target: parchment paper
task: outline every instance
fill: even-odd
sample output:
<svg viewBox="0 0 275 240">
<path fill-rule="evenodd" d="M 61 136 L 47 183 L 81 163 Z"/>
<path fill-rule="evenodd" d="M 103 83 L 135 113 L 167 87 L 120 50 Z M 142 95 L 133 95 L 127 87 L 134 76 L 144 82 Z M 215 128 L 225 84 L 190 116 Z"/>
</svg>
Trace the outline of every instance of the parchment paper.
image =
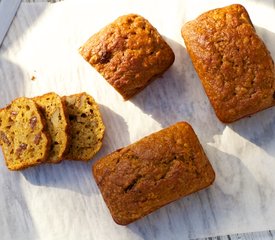
<svg viewBox="0 0 275 240">
<path fill-rule="evenodd" d="M 8 34 L 0 50 L 0 108 L 4 106 L 16 97 L 23 96 L 31 97 L 52 91 L 65 95 L 86 91 L 99 103 L 106 129 L 103 148 L 97 156 L 87 164 L 81 162 L 65 161 L 58 165 L 44 165 L 19 172 L 11 172 L 6 169 L 2 153 L 0 153 L 0 227 L 1 239 L 167 239 L 184 239 L 263 230 L 275 228 L 275 108 L 271 108 L 231 124 L 223 124 L 217 119 L 194 70 L 180 34 L 180 29 L 185 22 L 196 17 L 204 11 L 236 2 L 219 0 L 199 1 L 178 0 L 164 1 L 141 0 L 137 1 L 123 0 L 102 0 L 88 2 L 80 1 L 51 4 L 43 3 L 22 3 Z M 192 124 L 216 172 L 216 180 L 213 186 L 175 202 L 126 227 L 118 226 L 113 221 L 91 174 L 91 166 L 95 161 L 116 149 L 129 144 L 151 133 L 173 124 L 178 121 L 187 121 Z M 77 50 L 90 36 L 121 15 L 128 13 L 137 13 L 147 18 L 160 32 L 175 52 L 176 58 L 175 63 L 163 76 L 156 80 L 130 101 L 125 102 L 115 90 L 79 55 Z M 243 2 L 249 13 L 258 33 L 262 37 L 275 59 L 275 18 L 274 1 L 250 1 Z"/>
</svg>

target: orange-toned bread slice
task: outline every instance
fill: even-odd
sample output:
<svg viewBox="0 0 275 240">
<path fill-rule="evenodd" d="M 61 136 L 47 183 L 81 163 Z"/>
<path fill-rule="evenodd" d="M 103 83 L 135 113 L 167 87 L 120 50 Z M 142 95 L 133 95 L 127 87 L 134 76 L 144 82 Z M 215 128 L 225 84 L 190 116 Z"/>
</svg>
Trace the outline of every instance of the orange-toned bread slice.
<svg viewBox="0 0 275 240">
<path fill-rule="evenodd" d="M 68 152 L 65 157 L 66 159 L 75 160 L 88 161 L 99 151 L 101 147 L 105 129 L 98 106 L 94 99 L 91 96 L 84 92 L 84 93 L 77 94 L 63 97 L 66 107 L 69 118 L 71 140 L 69 145 Z"/>
<path fill-rule="evenodd" d="M 67 118 L 65 112 L 65 105 L 62 100 L 60 96 L 55 93 L 51 92 L 34 98 L 34 100 L 40 108 L 46 120 L 47 124 L 47 128 L 51 137 L 52 141 L 49 156 L 47 162 L 50 163 L 58 163 L 62 161 L 63 157 L 66 152 L 69 142 L 68 135 L 68 125 Z"/>
<path fill-rule="evenodd" d="M 31 99 L 23 97 L 16 99 L 8 106 L 0 110 L 0 141 L 6 162 L 7 167 L 11 170 L 20 170 L 40 163 L 46 161 L 50 148 L 51 140 L 45 128 L 46 127 L 46 123 L 36 103 Z"/>
</svg>

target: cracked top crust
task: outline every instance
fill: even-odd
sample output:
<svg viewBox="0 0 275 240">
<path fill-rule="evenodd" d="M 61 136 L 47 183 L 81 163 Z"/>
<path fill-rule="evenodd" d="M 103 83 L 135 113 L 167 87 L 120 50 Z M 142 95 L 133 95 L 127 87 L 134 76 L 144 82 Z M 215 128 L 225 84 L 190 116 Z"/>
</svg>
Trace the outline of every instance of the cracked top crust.
<svg viewBox="0 0 275 240">
<path fill-rule="evenodd" d="M 208 186 L 214 181 L 215 175 L 211 165 L 204 152 L 195 133 L 190 125 L 184 122 L 181 122 L 150 135 L 129 146 L 116 151 L 98 161 L 93 168 L 93 174 L 105 201 L 114 219 L 118 224 L 125 225 L 130 223 L 148 214 L 164 205 Z"/>
<path fill-rule="evenodd" d="M 126 101 L 149 84 L 154 77 L 163 73 L 171 66 L 174 61 L 175 56 L 172 50 L 153 26 L 145 19 L 138 15 L 131 14 L 120 17 L 97 33 L 90 38 L 79 50 L 80 54 L 116 89 L 123 97 Z"/>
<path fill-rule="evenodd" d="M 237 3 L 226 7 L 212 10 L 201 15 L 196 19 L 185 24 L 182 29 L 182 34 L 189 54 L 192 60 L 194 66 L 203 84 L 205 90 L 212 104 L 218 118 L 224 122 L 231 122 L 269 107 L 275 105 L 275 74 L 274 63 L 264 43 L 257 35 L 245 8 Z"/>
</svg>

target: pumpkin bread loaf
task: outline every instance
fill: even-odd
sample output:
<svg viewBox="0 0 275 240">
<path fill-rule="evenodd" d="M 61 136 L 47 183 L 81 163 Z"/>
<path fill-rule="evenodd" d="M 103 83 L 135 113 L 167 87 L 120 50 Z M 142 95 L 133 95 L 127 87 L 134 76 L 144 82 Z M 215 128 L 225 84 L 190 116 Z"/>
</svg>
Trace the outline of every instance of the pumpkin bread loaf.
<svg viewBox="0 0 275 240">
<path fill-rule="evenodd" d="M 146 137 L 133 144 L 118 150 L 103 158 L 96 162 L 93 168 L 93 174 L 100 190 L 115 222 L 122 225 L 128 224 L 144 216 L 165 205 L 182 197 L 205 188 L 211 184 L 215 178 L 215 174 L 209 161 L 203 150 L 195 133 L 190 125 L 184 122 L 180 122 L 167 128 Z"/>
<path fill-rule="evenodd" d="M 173 64 L 175 56 L 172 50 L 157 31 L 147 20 L 140 16 L 135 14 L 131 14 L 120 17 L 97 33 L 90 38 L 79 50 L 80 54 L 122 95 L 125 100 L 130 98 L 143 89 L 157 76 L 161 75 Z"/>
<path fill-rule="evenodd" d="M 247 12 L 245 8 L 237 3 L 223 8 L 214 9 L 203 14 L 196 19 L 185 24 L 182 29 L 182 34 L 188 52 L 192 60 L 193 64 L 204 87 L 206 93 L 212 104 L 218 118 L 223 122 L 229 123 L 275 105 L 275 72 L 274 63 L 269 52 L 262 40 L 258 36 Z"/>
<path fill-rule="evenodd" d="M 67 148 L 69 140 L 68 137 L 68 127 L 67 118 L 65 112 L 65 104 L 63 104 L 61 97 L 55 93 L 51 92 L 34 98 L 34 100 L 41 110 L 46 120 L 47 124 L 47 128 L 51 137 L 52 141 L 51 145 L 50 152 L 47 162 L 50 163 L 58 163 L 62 160 Z"/>
<path fill-rule="evenodd" d="M 8 106 L 0 110 L 0 142 L 6 162 L 7 167 L 11 170 L 19 170 L 36 165 L 47 160 L 48 155 L 51 143 L 51 139 L 45 129 L 46 123 L 43 118 L 43 117 L 36 104 L 32 99 L 23 97 L 16 99 Z"/>
<path fill-rule="evenodd" d="M 63 101 L 65 102 L 68 115 L 69 119 L 70 132 L 71 138 L 67 153 L 65 159 L 77 160 L 88 161 L 99 151 L 101 147 L 105 129 L 99 110 L 98 106 L 94 99 L 86 93 L 82 93 L 63 97 Z"/>
</svg>

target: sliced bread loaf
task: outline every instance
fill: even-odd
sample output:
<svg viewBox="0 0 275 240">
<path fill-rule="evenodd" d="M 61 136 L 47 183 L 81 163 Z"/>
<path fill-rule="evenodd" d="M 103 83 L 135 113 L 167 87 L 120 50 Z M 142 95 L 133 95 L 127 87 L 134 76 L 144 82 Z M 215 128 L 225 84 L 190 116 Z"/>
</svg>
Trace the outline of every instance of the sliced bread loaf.
<svg viewBox="0 0 275 240">
<path fill-rule="evenodd" d="M 67 118 L 65 112 L 65 104 L 63 104 L 61 97 L 55 93 L 51 92 L 41 96 L 35 97 L 34 100 L 39 107 L 40 107 L 43 114 L 46 120 L 49 133 L 52 140 L 49 156 L 47 162 L 52 163 L 58 163 L 62 160 L 67 148 L 68 144 L 68 127 Z"/>
<path fill-rule="evenodd" d="M 35 102 L 31 99 L 23 97 L 15 99 L 9 106 L 0 110 L 0 144 L 2 147 L 7 167 L 11 170 L 18 170 L 33 166 L 45 161 L 48 156 L 51 140 L 46 130 L 45 129 L 46 123 L 42 115 Z"/>
<path fill-rule="evenodd" d="M 71 140 L 69 146 L 67 155 L 64 158 L 74 160 L 88 161 L 98 152 L 101 147 L 105 129 L 99 110 L 98 106 L 94 99 L 89 95 L 84 92 L 82 93 L 68 96 L 64 96 L 63 98 L 66 104 L 66 108 L 69 116 L 69 120 Z"/>
</svg>

